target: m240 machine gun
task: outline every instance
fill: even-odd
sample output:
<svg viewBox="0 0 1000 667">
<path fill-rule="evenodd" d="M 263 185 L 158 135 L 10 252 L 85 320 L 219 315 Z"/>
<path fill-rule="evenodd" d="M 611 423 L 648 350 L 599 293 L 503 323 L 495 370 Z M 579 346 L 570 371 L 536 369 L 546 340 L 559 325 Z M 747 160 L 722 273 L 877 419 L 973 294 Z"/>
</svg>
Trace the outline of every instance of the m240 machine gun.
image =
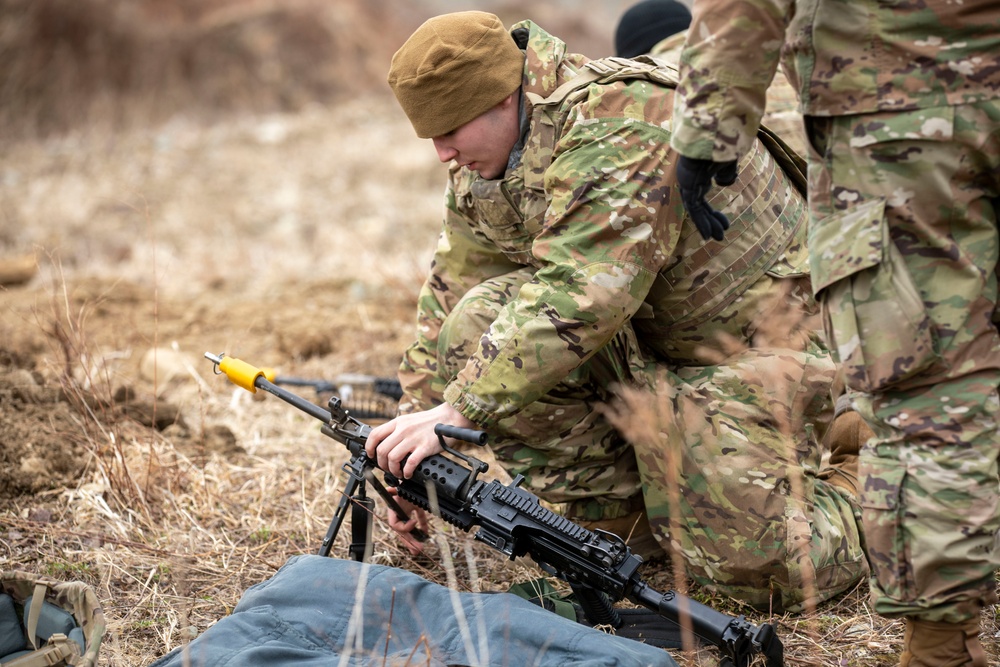
<svg viewBox="0 0 1000 667">
<path fill-rule="evenodd" d="M 405 519 L 405 513 L 385 487 L 395 487 L 399 496 L 466 532 L 477 526 L 474 537 L 512 559 L 528 556 L 544 571 L 568 583 L 582 606 L 589 622 L 617 627 L 623 623 L 612 603 L 627 599 L 683 627 L 721 651 L 721 667 L 747 667 L 756 653 L 766 655 L 768 667 L 783 666 L 783 647 L 771 624 L 753 625 L 742 616 L 729 616 L 673 591 L 655 592 L 639 575 L 644 560 L 632 552 L 621 537 L 604 531 L 591 531 L 542 506 L 537 496 L 519 487 L 523 480 L 519 475 L 509 484 L 479 478 L 489 464 L 445 445 L 445 437 L 484 445 L 488 436 L 484 432 L 438 424 L 434 429 L 445 453 L 425 457 L 410 479 L 401 479 L 382 469 L 366 454 L 365 445 L 371 427 L 355 419 L 334 395 L 325 409 L 273 384 L 261 369 L 223 354 L 205 353 L 219 374 L 225 374 L 232 383 L 254 393 L 260 388 L 323 422 L 322 433 L 346 446 L 352 458 L 344 467 L 349 477 L 345 492 L 318 554 L 328 556 L 350 505 L 363 508 L 352 515 L 352 542 L 349 553 L 356 560 L 365 560 L 370 553 L 371 538 L 368 517 L 374 502 L 364 494 L 365 482 L 369 483 L 399 516 Z M 383 473 L 384 485 L 374 477 L 375 470 Z M 358 523 L 369 525 L 366 530 L 358 531 Z"/>
</svg>

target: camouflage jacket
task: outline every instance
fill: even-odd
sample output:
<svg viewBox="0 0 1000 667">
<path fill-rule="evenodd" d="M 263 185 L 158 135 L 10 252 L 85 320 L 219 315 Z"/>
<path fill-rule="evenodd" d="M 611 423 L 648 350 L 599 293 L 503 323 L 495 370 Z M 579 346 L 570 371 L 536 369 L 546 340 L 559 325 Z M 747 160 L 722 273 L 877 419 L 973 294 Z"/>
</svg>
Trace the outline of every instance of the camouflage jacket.
<svg viewBox="0 0 1000 667">
<path fill-rule="evenodd" d="M 804 115 L 825 116 L 945 106 L 1000 98 L 1000 3 L 992 0 L 898 2 L 894 0 L 699 0 L 694 7 L 689 39 L 681 58 L 673 146 L 686 156 L 723 161 L 734 159 L 747 149 L 764 110 L 765 90 L 781 58 L 790 80 L 798 91 Z"/>
<path fill-rule="evenodd" d="M 807 143 L 802 115 L 799 111 L 799 103 L 797 92 L 785 75 L 782 67 L 779 67 L 766 91 L 766 102 L 761 123 L 772 130 L 800 155 L 805 156 L 807 152 Z M 688 31 L 684 30 L 656 43 L 650 51 L 650 55 L 679 67 L 681 53 L 686 42 Z"/>
<path fill-rule="evenodd" d="M 528 123 L 521 162 L 498 180 L 486 180 L 454 163 L 450 170 L 443 227 L 429 276 L 418 299 L 418 339 L 407 351 L 399 374 L 407 396 L 402 406 L 428 407 L 441 397 L 485 429 L 538 399 L 631 323 L 645 352 L 671 363 L 699 364 L 696 348 L 717 332 L 714 316 L 741 297 L 775 265 L 797 269 L 805 264 L 803 199 L 761 144 L 742 161 L 737 184 L 710 194 L 712 204 L 727 212 L 733 224 L 724 241 L 705 244 L 686 218 L 675 181 L 675 169 L 669 145 L 673 95 L 672 84 L 614 72 L 603 78 L 592 69 L 605 62 L 566 53 L 566 44 L 527 21 L 512 27 L 529 29 L 522 91 Z M 449 382 L 437 374 L 437 343 L 443 320 L 468 290 L 480 282 L 525 266 L 534 268 L 534 276 L 504 308 L 458 376 Z M 725 333 L 741 339 L 751 327 L 741 314 L 725 318 Z M 657 67 L 660 79 L 676 81 L 676 71 Z M 698 327 L 711 320 L 712 330 Z"/>
</svg>

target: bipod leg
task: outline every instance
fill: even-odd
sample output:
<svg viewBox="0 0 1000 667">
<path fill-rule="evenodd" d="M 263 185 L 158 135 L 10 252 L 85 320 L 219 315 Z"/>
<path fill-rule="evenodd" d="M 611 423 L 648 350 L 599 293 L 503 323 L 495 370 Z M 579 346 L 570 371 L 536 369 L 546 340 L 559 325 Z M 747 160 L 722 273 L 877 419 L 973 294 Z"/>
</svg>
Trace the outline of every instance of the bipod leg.
<svg viewBox="0 0 1000 667">
<path fill-rule="evenodd" d="M 367 496 L 363 481 L 359 486 L 357 494 L 351 498 L 352 504 L 352 542 L 349 548 L 349 553 L 352 559 L 359 562 L 369 562 L 373 551 L 372 532 L 372 522 L 371 518 L 375 507 L 374 499 Z"/>
<path fill-rule="evenodd" d="M 396 514 L 400 521 L 405 522 L 409 520 L 409 516 L 398 503 L 393 496 L 388 493 L 385 486 L 375 477 L 370 469 L 366 469 L 364 474 L 367 481 L 383 499 L 391 510 Z M 420 543 L 426 542 L 428 538 L 427 534 L 419 528 L 414 527 L 409 534 Z"/>
<path fill-rule="evenodd" d="M 331 522 L 322 544 L 317 554 L 324 557 L 329 556 L 333 544 L 344 520 L 348 509 L 359 486 L 363 485 L 364 480 L 363 476 L 356 474 L 345 466 L 349 475 L 348 479 L 336 512 Z"/>
</svg>

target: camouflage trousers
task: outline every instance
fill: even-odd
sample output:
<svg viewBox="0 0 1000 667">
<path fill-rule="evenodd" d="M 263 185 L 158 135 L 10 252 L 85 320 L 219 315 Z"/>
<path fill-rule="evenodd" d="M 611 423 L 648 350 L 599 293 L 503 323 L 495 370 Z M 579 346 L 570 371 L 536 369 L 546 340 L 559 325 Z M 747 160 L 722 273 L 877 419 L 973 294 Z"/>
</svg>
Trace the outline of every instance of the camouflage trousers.
<svg viewBox="0 0 1000 667">
<path fill-rule="evenodd" d="M 664 548 L 679 548 L 692 579 L 710 588 L 759 606 L 797 610 L 847 590 L 868 575 L 859 529 L 860 507 L 840 490 L 816 478 L 822 455 L 811 419 L 832 414 L 831 387 L 835 373 L 828 353 L 820 347 L 803 353 L 789 350 L 745 350 L 716 366 L 674 370 L 643 357 L 630 326 L 625 328 L 605 347 L 539 401 L 503 421 L 491 433 L 494 456 L 509 473 L 524 475 L 530 489 L 548 502 L 567 504 L 563 509 L 573 519 L 616 518 L 644 505 L 656 538 Z M 500 309 L 532 275 L 528 268 L 487 281 L 469 292 L 446 319 L 439 340 L 438 372 L 456 375 Z M 614 389 L 624 386 L 633 388 L 619 401 Z"/>
<path fill-rule="evenodd" d="M 810 244 L 814 288 L 823 308 L 827 336 L 842 363 L 848 386 L 865 394 L 857 406 L 876 434 L 861 453 L 863 522 L 873 574 L 872 597 L 877 613 L 955 623 L 977 618 L 983 606 L 996 602 L 994 574 L 998 566 L 997 532 L 1000 527 L 1000 496 L 998 492 L 1000 344 L 997 328 L 998 209 L 1000 190 L 1000 100 L 980 104 L 830 118 L 809 118 Z"/>
</svg>

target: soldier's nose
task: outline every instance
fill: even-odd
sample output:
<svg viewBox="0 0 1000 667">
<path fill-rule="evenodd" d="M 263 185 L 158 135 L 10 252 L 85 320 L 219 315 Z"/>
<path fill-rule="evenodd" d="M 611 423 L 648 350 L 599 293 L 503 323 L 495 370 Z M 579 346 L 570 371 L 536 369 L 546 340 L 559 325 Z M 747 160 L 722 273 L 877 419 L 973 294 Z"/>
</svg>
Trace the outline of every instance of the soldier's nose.
<svg viewBox="0 0 1000 667">
<path fill-rule="evenodd" d="M 441 138 L 434 138 L 433 141 L 435 149 L 441 162 L 445 163 L 449 162 L 457 157 L 458 151 L 450 146 Z"/>
</svg>

